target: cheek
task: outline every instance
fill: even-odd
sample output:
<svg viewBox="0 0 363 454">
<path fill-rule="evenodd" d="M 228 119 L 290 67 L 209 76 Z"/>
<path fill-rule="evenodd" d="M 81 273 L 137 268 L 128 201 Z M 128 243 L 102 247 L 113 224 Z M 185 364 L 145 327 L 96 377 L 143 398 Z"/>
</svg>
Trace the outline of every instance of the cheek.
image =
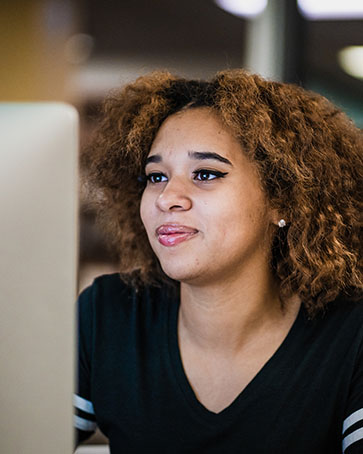
<svg viewBox="0 0 363 454">
<path fill-rule="evenodd" d="M 265 228 L 267 222 L 266 218 L 265 207 L 262 200 L 253 194 L 250 195 L 246 190 L 246 194 L 230 194 L 226 195 L 220 203 L 214 207 L 216 209 L 208 211 L 208 223 L 211 229 L 213 230 L 218 241 L 243 241 L 248 237 L 261 234 L 261 230 Z"/>
<path fill-rule="evenodd" d="M 143 224 L 147 232 L 148 226 L 150 222 L 151 217 L 150 214 L 150 204 L 147 196 L 144 191 L 141 199 L 140 206 L 140 216 Z"/>
<path fill-rule="evenodd" d="M 199 224 L 204 234 L 205 245 L 213 250 L 230 238 L 231 233 L 240 222 L 240 218 L 238 215 L 237 210 L 233 209 L 230 204 L 226 204 L 225 199 L 218 202 L 220 203 L 213 203 L 207 202 L 198 208 L 201 208 L 195 212 L 199 218 Z"/>
</svg>

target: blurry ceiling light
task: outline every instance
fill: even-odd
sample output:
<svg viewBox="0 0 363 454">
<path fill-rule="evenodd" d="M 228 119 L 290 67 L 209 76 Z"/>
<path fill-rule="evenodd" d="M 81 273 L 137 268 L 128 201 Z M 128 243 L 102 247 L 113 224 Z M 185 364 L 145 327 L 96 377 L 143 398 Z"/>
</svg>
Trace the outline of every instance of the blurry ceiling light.
<svg viewBox="0 0 363 454">
<path fill-rule="evenodd" d="M 359 19 L 363 18 L 363 0 L 298 0 L 298 6 L 303 15 L 307 18 L 313 20 L 345 19 L 347 20 L 352 19 Z"/>
<path fill-rule="evenodd" d="M 92 37 L 87 34 L 80 33 L 71 36 L 66 42 L 64 51 L 66 60 L 70 63 L 75 64 L 81 64 L 87 61 L 91 54 L 94 45 L 94 41 Z"/>
<path fill-rule="evenodd" d="M 267 0 L 215 0 L 215 2 L 219 7 L 228 12 L 234 15 L 241 17 L 253 17 L 258 15 L 263 12 L 267 5 Z"/>
<path fill-rule="evenodd" d="M 341 66 L 345 72 L 352 76 L 356 78 L 363 79 L 363 46 L 348 46 L 340 51 L 338 54 L 338 60 Z"/>
</svg>

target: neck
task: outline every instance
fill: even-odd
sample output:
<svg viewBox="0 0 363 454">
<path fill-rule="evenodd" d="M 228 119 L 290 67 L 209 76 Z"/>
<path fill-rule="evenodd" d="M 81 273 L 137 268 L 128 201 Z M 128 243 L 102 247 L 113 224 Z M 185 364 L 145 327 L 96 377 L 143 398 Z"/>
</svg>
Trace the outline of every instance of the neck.
<svg viewBox="0 0 363 454">
<path fill-rule="evenodd" d="M 278 329 L 296 318 L 300 302 L 295 298 L 294 304 L 289 304 L 289 309 L 282 311 L 278 293 L 278 286 L 269 269 L 261 269 L 252 268 L 236 278 L 202 285 L 197 285 L 181 283 L 181 303 L 179 315 L 179 337 L 206 352 L 210 351 L 233 355 L 239 351 L 252 340 L 268 329 Z"/>
</svg>

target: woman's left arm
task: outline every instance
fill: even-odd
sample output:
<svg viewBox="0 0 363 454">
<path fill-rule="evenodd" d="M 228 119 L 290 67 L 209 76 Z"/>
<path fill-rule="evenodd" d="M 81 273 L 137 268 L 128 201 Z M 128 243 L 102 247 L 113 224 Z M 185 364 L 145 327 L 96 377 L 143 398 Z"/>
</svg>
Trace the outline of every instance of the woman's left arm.
<svg viewBox="0 0 363 454">
<path fill-rule="evenodd" d="M 343 433 L 342 448 L 343 454 L 363 454 L 363 344 L 362 342 L 359 354 L 357 356 L 356 368 L 352 377 L 351 388 L 347 409 L 345 413 L 345 418 L 343 424 Z"/>
</svg>

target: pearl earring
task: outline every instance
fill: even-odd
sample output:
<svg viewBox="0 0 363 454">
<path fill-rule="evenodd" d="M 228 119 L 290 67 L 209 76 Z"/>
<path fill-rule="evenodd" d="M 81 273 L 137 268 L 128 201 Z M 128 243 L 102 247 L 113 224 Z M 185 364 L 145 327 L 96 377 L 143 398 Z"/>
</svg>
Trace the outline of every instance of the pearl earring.
<svg viewBox="0 0 363 454">
<path fill-rule="evenodd" d="M 278 222 L 278 226 L 281 228 L 285 227 L 286 225 L 286 221 L 283 219 L 282 219 Z"/>
</svg>

